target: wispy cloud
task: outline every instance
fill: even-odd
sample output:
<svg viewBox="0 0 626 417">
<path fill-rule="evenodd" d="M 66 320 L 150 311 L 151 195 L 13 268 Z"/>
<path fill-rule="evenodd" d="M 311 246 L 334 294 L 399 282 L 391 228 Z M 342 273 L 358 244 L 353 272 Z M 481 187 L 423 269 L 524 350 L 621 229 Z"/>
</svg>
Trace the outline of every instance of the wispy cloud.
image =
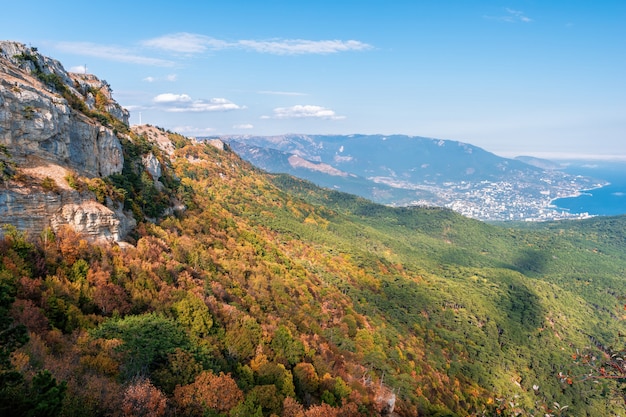
<svg viewBox="0 0 626 417">
<path fill-rule="evenodd" d="M 143 79 L 143 81 L 151 83 L 161 81 L 175 82 L 177 79 L 177 75 L 175 74 L 169 74 L 164 77 L 158 77 L 148 76 Z"/>
<path fill-rule="evenodd" d="M 507 13 L 503 15 L 493 16 L 484 16 L 485 19 L 495 20 L 512 23 L 518 22 L 529 23 L 534 20 L 526 16 L 524 12 L 508 8 L 503 9 Z"/>
<path fill-rule="evenodd" d="M 124 108 L 130 112 L 137 111 L 139 111 L 148 109 L 150 108 L 143 105 L 136 105 L 132 104 L 130 105 L 125 105 Z"/>
<path fill-rule="evenodd" d="M 204 52 L 208 49 L 218 50 L 228 48 L 228 42 L 223 41 L 209 37 L 204 35 L 188 33 L 176 33 L 174 34 L 169 34 L 159 37 L 143 41 L 141 45 L 171 52 L 191 54 L 200 53 Z"/>
<path fill-rule="evenodd" d="M 153 98 L 153 102 L 161 107 L 161 109 L 168 112 L 182 113 L 183 112 L 212 112 L 227 111 L 245 109 L 245 106 L 238 105 L 224 98 L 214 98 L 207 100 L 194 100 L 187 94 L 162 93 Z"/>
<path fill-rule="evenodd" d="M 504 9 L 514 18 L 526 23 L 532 22 L 532 19 L 525 16 L 524 12 L 508 8 Z"/>
<path fill-rule="evenodd" d="M 257 94 L 271 95 L 292 96 L 305 96 L 309 94 L 297 92 L 272 91 L 257 91 Z"/>
<path fill-rule="evenodd" d="M 320 54 L 331 54 L 340 52 L 355 51 L 361 51 L 371 49 L 371 45 L 359 41 L 353 40 L 344 41 L 338 40 L 325 40 L 317 41 L 297 39 L 293 40 L 288 40 L 279 39 L 275 40 L 260 41 L 252 40 L 241 40 L 236 43 L 239 48 L 250 50 L 261 53 L 266 53 L 280 55 Z"/>
<path fill-rule="evenodd" d="M 246 40 L 226 41 L 198 34 L 186 33 L 175 33 L 143 41 L 141 45 L 166 51 L 187 54 L 196 54 L 211 51 L 230 49 L 237 49 L 279 55 L 327 54 L 351 51 L 360 51 L 372 49 L 371 45 L 355 40 L 316 40 L 294 39 Z"/>
<path fill-rule="evenodd" d="M 203 35 L 183 32 L 165 35 L 155 38 L 142 41 L 132 47 L 124 47 L 113 45 L 106 45 L 87 42 L 57 42 L 53 44 L 56 49 L 68 53 L 126 63 L 151 66 L 168 67 L 176 66 L 176 62 L 172 60 L 152 57 L 147 55 L 148 50 L 156 50 L 174 55 L 193 55 L 222 50 L 243 50 L 266 54 L 283 55 L 330 54 L 352 51 L 362 51 L 374 48 L 370 45 L 356 40 L 316 40 L 290 39 L 250 40 L 240 40 L 230 41 L 218 39 Z M 158 80 L 153 77 L 145 77 L 145 81 L 152 82 Z"/>
<path fill-rule="evenodd" d="M 193 126 L 178 126 L 173 128 L 173 131 L 183 134 L 191 136 L 200 136 L 210 134 L 216 130 L 210 127 L 200 128 Z"/>
<path fill-rule="evenodd" d="M 274 108 L 272 116 L 261 116 L 262 119 L 291 119 L 312 118 L 334 120 L 339 120 L 344 119 L 347 117 L 337 115 L 333 110 L 319 106 L 311 105 L 297 105 L 289 107 L 284 107 Z"/>
<path fill-rule="evenodd" d="M 247 123 L 243 123 L 245 124 L 239 124 L 233 125 L 233 128 L 236 129 L 253 129 L 254 127 L 254 125 Z"/>
<path fill-rule="evenodd" d="M 96 44 L 88 42 L 60 42 L 53 45 L 58 49 L 64 52 L 79 55 L 89 56 L 104 59 L 120 62 L 153 66 L 170 67 L 175 65 L 173 61 L 139 55 L 136 51 L 122 47 Z"/>
</svg>

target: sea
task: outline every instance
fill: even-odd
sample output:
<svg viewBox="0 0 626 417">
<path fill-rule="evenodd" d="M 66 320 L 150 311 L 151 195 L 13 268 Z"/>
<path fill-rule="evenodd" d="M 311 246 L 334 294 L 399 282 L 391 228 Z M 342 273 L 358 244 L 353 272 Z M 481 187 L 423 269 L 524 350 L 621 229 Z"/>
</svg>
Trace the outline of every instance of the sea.
<svg viewBox="0 0 626 417">
<path fill-rule="evenodd" d="M 558 208 L 567 210 L 573 214 L 586 213 L 597 216 L 610 216 L 626 214 L 626 161 L 605 161 L 595 160 L 593 161 L 559 161 L 566 167 L 564 171 L 570 174 L 590 177 L 608 182 L 609 184 L 600 188 L 589 190 L 582 190 L 579 196 L 554 200 L 552 204 Z"/>
</svg>

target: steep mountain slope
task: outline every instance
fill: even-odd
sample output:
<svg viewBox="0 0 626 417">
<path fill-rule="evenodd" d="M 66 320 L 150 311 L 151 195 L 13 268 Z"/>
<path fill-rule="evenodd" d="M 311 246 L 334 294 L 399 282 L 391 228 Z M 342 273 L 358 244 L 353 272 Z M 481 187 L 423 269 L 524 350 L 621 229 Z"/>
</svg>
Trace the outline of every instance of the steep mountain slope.
<svg viewBox="0 0 626 417">
<path fill-rule="evenodd" d="M 559 223 L 558 231 L 505 229 L 466 219 L 450 211 L 438 209 L 392 209 L 337 192 L 324 191 L 292 177 L 267 177 L 227 150 L 208 145 L 195 145 L 180 138 L 170 164 L 181 181 L 176 193 L 189 209 L 183 214 L 139 226 L 136 247 L 119 250 L 76 245 L 71 237 L 58 236 L 52 245 L 32 246 L 13 234 L 4 244 L 3 276 L 16 287 L 17 301 L 13 317 L 31 329 L 31 342 L 19 351 L 28 360 L 24 370 L 47 367 L 57 379 L 68 381 L 66 414 L 109 413 L 129 395 L 119 384 L 132 384 L 138 374 L 149 379 L 168 400 L 171 408 L 190 413 L 201 392 L 185 400 L 205 376 L 210 381 L 221 373 L 237 382 L 230 415 L 272 414 L 287 415 L 305 405 L 308 415 L 387 414 L 391 409 L 397 415 L 463 415 L 520 410 L 530 416 L 549 411 L 553 401 L 568 405 L 576 415 L 605 415 L 619 405 L 606 403 L 591 382 L 562 383 L 558 372 L 579 374 L 570 356 L 597 341 L 608 345 L 622 327 L 616 320 L 618 297 L 626 289 L 620 275 L 626 268 L 626 257 L 613 230 L 624 230 L 624 218 L 611 219 L 613 228 L 600 228 L 603 222 L 588 223 L 588 231 Z M 130 339 L 127 333 L 134 325 L 160 332 L 159 343 Z M 98 398 L 88 397 L 98 384 L 108 384 Z M 177 372 L 182 360 L 194 366 Z M 110 346 L 96 355 L 95 346 Z M 133 350 L 136 343 L 150 354 Z M 47 266 L 33 266 L 43 257 Z"/>
<path fill-rule="evenodd" d="M 554 401 L 573 415 L 595 416 L 625 413 L 616 381 L 595 373 L 590 363 L 578 365 L 575 358 L 588 352 L 598 357 L 624 332 L 622 295 L 626 293 L 625 217 L 502 228 L 466 218 L 444 208 L 390 208 L 347 194 L 323 189 L 290 176 L 265 174 L 240 158 L 220 141 L 201 143 L 145 125 L 119 138 L 124 160 L 122 171 L 101 180 L 139 221 L 127 245 L 93 244 L 70 228 L 60 227 L 53 233 L 22 233 L 9 227 L 0 243 L 0 414 L 9 415 L 39 414 L 70 416 L 190 415 L 251 416 L 399 416 L 538 415 L 557 414 Z"/>
</svg>

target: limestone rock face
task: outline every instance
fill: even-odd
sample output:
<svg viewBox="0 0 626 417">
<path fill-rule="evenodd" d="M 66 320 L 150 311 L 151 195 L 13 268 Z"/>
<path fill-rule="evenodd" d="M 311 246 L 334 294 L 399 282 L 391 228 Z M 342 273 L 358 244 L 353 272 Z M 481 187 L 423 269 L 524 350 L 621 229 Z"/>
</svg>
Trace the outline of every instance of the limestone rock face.
<svg viewBox="0 0 626 417">
<path fill-rule="evenodd" d="M 10 150 L 13 157 L 18 158 L 33 154 L 68 165 L 79 172 L 92 176 L 104 176 L 121 172 L 123 165 L 123 157 L 121 145 L 113 131 L 72 108 L 66 99 L 41 81 L 36 74 L 51 74 L 64 83 L 66 90 L 79 99 L 84 97 L 74 86 L 81 88 L 81 84 L 75 82 L 57 61 L 42 56 L 23 45 L 12 42 L 0 42 L 0 142 Z M 109 103 L 107 108 L 113 110 L 112 116 L 119 115 L 122 122 L 128 121 L 128 113 L 117 104 Z M 92 86 L 97 86 L 96 78 L 92 76 L 90 80 Z M 110 90 L 107 86 L 103 95 L 110 98 Z"/>
<path fill-rule="evenodd" d="M 2 222 L 14 225 L 17 229 L 31 233 L 38 233 L 49 227 L 55 231 L 64 226 L 69 226 L 92 241 L 118 241 L 128 234 L 136 224 L 132 216 L 127 215 L 119 208 L 115 210 L 94 201 L 92 196 L 68 191 L 59 193 L 47 192 L 26 187 L 21 189 L 3 190 L 0 194 L 0 218 Z"/>
<path fill-rule="evenodd" d="M 162 171 L 161 164 L 153 153 L 150 153 L 142 157 L 142 163 L 152 178 L 156 181 L 161 177 Z"/>
<path fill-rule="evenodd" d="M 99 126 L 88 123 L 73 123 L 68 132 L 70 140 L 69 147 L 69 160 L 72 166 L 79 171 L 83 171 L 92 176 L 98 176 L 102 177 L 121 172 L 123 167 L 123 154 L 121 145 L 117 137 L 112 130 L 103 126 Z"/>
<path fill-rule="evenodd" d="M 174 152 L 174 146 L 172 142 L 168 136 L 167 132 L 153 126 L 149 125 L 137 125 L 132 127 L 132 129 L 136 134 L 145 136 L 149 142 L 156 144 L 167 156 L 172 156 Z"/>
<path fill-rule="evenodd" d="M 32 192 L 28 189 L 13 189 L 0 191 L 0 217 L 2 221 L 14 225 L 18 230 L 33 231 L 41 231 L 48 227 L 50 214 L 56 212 L 61 209 L 64 203 L 62 195 L 57 195 L 50 193 Z"/>
<path fill-rule="evenodd" d="M 118 104 L 112 97 L 112 91 L 109 85 L 106 81 L 101 80 L 92 74 L 68 73 L 77 89 L 85 96 L 85 102 L 90 110 L 98 109 L 100 108 L 125 124 L 129 125 L 129 112 Z M 94 96 L 94 91 L 96 92 Z"/>
<path fill-rule="evenodd" d="M 63 205 L 61 209 L 57 211 L 51 219 L 51 225 L 54 231 L 64 225 L 68 225 L 81 234 L 96 241 L 118 241 L 126 235 L 136 224 L 133 218 L 128 218 L 119 212 L 114 211 L 107 207 L 92 200 L 87 200 L 80 202 L 75 202 Z"/>
<path fill-rule="evenodd" d="M 206 142 L 218 149 L 223 151 L 225 149 L 225 145 L 223 141 L 219 139 L 211 139 Z"/>
<path fill-rule="evenodd" d="M 134 219 L 126 215 L 118 204 L 109 201 L 107 205 L 99 204 L 91 192 L 79 192 L 70 188 L 64 178 L 70 171 L 89 178 L 102 177 L 122 172 L 124 161 L 121 143 L 114 131 L 101 123 L 102 118 L 128 124 L 128 112 L 112 99 L 108 84 L 89 74 L 69 74 L 58 61 L 41 55 L 36 50 L 19 43 L 1 41 L 0 46 L 0 152 L 0 167 L 10 164 L 21 177 L 9 180 L 0 171 L 0 224 L 11 224 L 21 230 L 36 234 L 48 227 L 56 228 L 69 225 L 93 240 L 121 240 L 134 226 Z M 56 185 L 50 189 L 50 180 Z M 48 183 L 48 189 L 41 186 Z"/>
<path fill-rule="evenodd" d="M 162 169 L 161 164 L 155 155 L 151 151 L 150 153 L 142 157 L 142 164 L 145 169 L 149 174 L 153 180 L 155 186 L 157 190 L 162 191 L 164 188 L 164 186 L 159 180 L 162 174 Z"/>
</svg>

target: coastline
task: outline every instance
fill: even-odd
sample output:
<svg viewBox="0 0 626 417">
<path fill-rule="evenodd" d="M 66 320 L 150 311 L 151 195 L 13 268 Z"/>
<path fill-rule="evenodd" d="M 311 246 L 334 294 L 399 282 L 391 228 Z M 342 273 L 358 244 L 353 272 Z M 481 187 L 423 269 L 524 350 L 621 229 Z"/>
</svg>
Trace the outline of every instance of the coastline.
<svg viewBox="0 0 626 417">
<path fill-rule="evenodd" d="M 550 201 L 551 209 L 567 212 L 573 215 L 581 213 L 588 213 L 591 217 L 600 216 L 611 216 L 626 215 L 626 181 L 621 177 L 615 177 L 615 171 L 611 175 L 607 175 L 607 180 L 604 185 L 580 190 L 574 195 L 561 198 L 557 198 Z"/>
<path fill-rule="evenodd" d="M 591 218 L 599 216 L 598 214 L 592 214 L 587 211 L 572 213 L 571 209 L 567 207 L 561 207 L 555 203 L 559 200 L 570 199 L 574 199 L 579 197 L 586 196 L 593 197 L 592 191 L 604 188 L 611 185 L 611 181 L 606 181 L 602 184 L 599 184 L 594 187 L 577 190 L 575 192 L 568 195 L 555 198 L 551 199 L 548 204 L 547 208 L 556 212 L 563 214 L 567 213 L 567 218 L 576 219 L 584 219 Z"/>
<path fill-rule="evenodd" d="M 593 196 L 592 191 L 604 188 L 608 186 L 612 185 L 612 183 L 607 181 L 605 184 L 599 185 L 595 187 L 577 190 L 572 194 L 554 198 L 549 201 L 549 207 L 560 208 L 553 204 L 557 200 L 572 198 L 576 198 L 585 195 Z"/>
</svg>

